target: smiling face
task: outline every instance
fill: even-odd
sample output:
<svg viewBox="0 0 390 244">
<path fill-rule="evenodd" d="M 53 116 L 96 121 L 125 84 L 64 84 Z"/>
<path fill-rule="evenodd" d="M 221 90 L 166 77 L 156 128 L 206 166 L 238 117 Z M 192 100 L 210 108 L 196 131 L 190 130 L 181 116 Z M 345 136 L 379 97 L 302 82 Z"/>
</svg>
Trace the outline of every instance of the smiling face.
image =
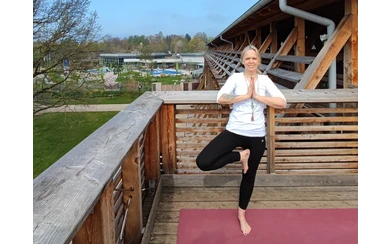
<svg viewBox="0 0 390 244">
<path fill-rule="evenodd" d="M 257 69 L 260 62 L 259 56 L 255 50 L 249 49 L 251 50 L 246 51 L 243 56 L 242 61 L 245 67 L 245 70 L 249 72 L 256 72 Z"/>
</svg>

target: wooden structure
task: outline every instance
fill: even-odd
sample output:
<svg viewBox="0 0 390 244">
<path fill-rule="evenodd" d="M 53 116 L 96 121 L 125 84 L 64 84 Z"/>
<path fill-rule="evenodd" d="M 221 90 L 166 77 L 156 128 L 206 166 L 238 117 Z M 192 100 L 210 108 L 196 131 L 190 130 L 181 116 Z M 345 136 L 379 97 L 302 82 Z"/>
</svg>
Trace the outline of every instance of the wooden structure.
<svg viewBox="0 0 390 244">
<path fill-rule="evenodd" d="M 144 204 L 148 196 L 156 196 L 162 175 L 206 175 L 195 166 L 195 159 L 200 150 L 214 135 L 222 130 L 227 121 L 226 110 L 215 104 L 216 91 L 146 92 L 75 147 L 34 180 L 34 243 L 123 243 L 140 243 L 142 237 L 150 236 L 153 218 L 145 220 L 146 216 L 156 216 L 145 210 Z M 291 105 L 304 103 L 323 104 L 320 115 L 316 114 L 320 111 L 307 107 L 276 110 L 272 108 L 267 108 L 267 152 L 260 165 L 258 175 L 268 176 L 275 175 L 286 175 L 285 181 L 289 182 L 291 175 L 326 177 L 327 181 L 343 185 L 343 175 L 355 176 L 353 182 L 357 182 L 358 160 L 357 140 L 358 122 L 356 103 L 358 102 L 357 89 L 282 90 Z M 240 164 L 236 163 L 211 174 L 240 175 Z M 278 118 L 277 114 L 300 114 L 300 116 Z M 337 103 L 337 108 L 328 107 L 328 103 Z M 315 123 L 309 126 L 301 126 L 308 122 Z M 311 178 L 303 178 L 307 182 Z M 150 209 L 156 211 L 157 207 Z"/>
<path fill-rule="evenodd" d="M 217 104 L 215 100 L 219 85 L 233 72 L 240 71 L 239 52 L 248 42 L 254 44 L 262 50 L 262 64 L 258 67 L 281 81 L 278 85 L 286 87 L 292 82 L 292 89 L 282 89 L 289 106 L 284 109 L 267 108 L 267 150 L 260 163 L 253 199 L 249 207 L 261 208 L 282 207 L 298 208 L 303 207 L 357 207 L 358 159 L 358 100 L 357 77 L 357 0 L 336 1 L 292 0 L 287 5 L 325 15 L 335 12 L 338 17 L 333 33 L 322 47 L 317 47 L 318 54 L 310 55 L 314 50 L 306 48 L 316 44 L 314 33 L 318 28 L 303 24 L 303 20 L 280 11 L 277 1 L 263 0 L 256 4 L 217 38 L 209 43 L 210 49 L 205 55 L 206 62 L 204 81 L 198 86 L 204 90 L 146 92 L 66 154 L 34 180 L 33 211 L 33 243 L 116 243 L 175 243 L 179 209 L 184 206 L 202 208 L 235 208 L 241 169 L 240 163 L 234 163 L 214 172 L 202 172 L 196 167 L 195 160 L 201 149 L 218 133 L 223 130 L 227 122 L 229 110 Z M 344 89 L 316 89 L 327 76 L 326 71 L 340 57 L 346 67 L 336 71 Z M 209 200 L 218 191 L 218 200 Z M 283 62 L 297 61 L 287 67 Z"/>
<path fill-rule="evenodd" d="M 176 175 L 162 175 L 161 182 L 154 202 L 146 201 L 145 208 L 153 204 L 154 208 L 151 214 L 154 220 L 153 228 L 150 232 L 146 232 L 142 243 L 159 244 L 163 243 L 170 244 L 176 244 L 180 210 L 184 208 L 189 209 L 236 209 L 241 176 L 233 175 L 205 175 L 199 176 L 174 174 Z M 353 175 L 317 175 L 313 176 L 303 175 L 291 175 L 288 177 L 281 175 L 264 175 L 257 177 L 253 193 L 249 207 L 251 209 L 261 209 L 280 208 L 284 209 L 307 208 L 358 208 L 358 193 L 357 178 Z M 272 235 L 278 235 L 277 231 Z"/>
<path fill-rule="evenodd" d="M 262 72 L 267 73 L 275 83 L 286 88 L 293 89 L 338 88 L 356 88 L 358 84 L 358 5 L 357 0 L 326 0 L 322 1 L 304 0 L 262 0 L 257 3 L 208 44 L 209 49 L 205 55 L 205 64 L 204 75 L 200 87 L 207 90 L 218 89 L 233 72 L 239 72 L 244 69 L 240 61 L 240 52 L 245 46 L 252 44 L 258 48 L 261 54 L 261 63 L 258 69 Z"/>
</svg>

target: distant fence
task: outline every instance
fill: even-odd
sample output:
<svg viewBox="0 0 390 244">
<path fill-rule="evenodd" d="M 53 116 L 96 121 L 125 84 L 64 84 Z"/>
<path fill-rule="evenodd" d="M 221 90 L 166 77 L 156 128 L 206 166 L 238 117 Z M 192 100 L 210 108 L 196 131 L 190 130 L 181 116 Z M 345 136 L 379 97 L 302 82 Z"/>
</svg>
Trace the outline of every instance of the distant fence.
<svg viewBox="0 0 390 244">
<path fill-rule="evenodd" d="M 189 81 L 191 82 L 180 82 L 180 84 L 163 84 L 160 82 L 156 82 L 152 83 L 152 91 L 188 91 L 195 90 L 198 88 L 199 84 L 199 82 L 193 82 Z"/>
</svg>

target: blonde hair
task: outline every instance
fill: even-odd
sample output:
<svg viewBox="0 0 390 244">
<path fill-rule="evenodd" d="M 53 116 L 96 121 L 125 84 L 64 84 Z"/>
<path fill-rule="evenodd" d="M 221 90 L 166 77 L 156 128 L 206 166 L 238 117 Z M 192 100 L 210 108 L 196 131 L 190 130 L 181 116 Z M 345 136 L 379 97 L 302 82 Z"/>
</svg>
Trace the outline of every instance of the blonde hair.
<svg viewBox="0 0 390 244">
<path fill-rule="evenodd" d="M 260 54 L 258 49 L 256 47 L 252 45 L 249 45 L 245 47 L 241 52 L 240 60 L 242 64 L 243 62 L 243 58 L 245 53 L 250 50 L 254 50 L 257 53 L 258 57 L 259 58 L 260 58 Z M 257 73 L 259 74 L 263 74 L 263 72 L 262 72 L 258 69 L 257 68 Z"/>
<path fill-rule="evenodd" d="M 257 54 L 259 58 L 260 56 L 259 51 L 256 47 L 252 45 L 249 45 L 245 47 L 241 52 L 240 61 L 243 62 L 243 57 L 246 52 L 250 50 L 254 50 Z"/>
</svg>

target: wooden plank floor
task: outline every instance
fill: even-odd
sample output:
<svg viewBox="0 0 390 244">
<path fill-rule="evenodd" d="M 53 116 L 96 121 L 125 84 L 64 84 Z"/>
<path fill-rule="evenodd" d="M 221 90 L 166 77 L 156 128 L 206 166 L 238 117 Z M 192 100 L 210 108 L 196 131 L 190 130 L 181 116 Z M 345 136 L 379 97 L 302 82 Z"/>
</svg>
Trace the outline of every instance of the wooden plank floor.
<svg viewBox="0 0 390 244">
<path fill-rule="evenodd" d="M 177 233 L 179 218 L 179 212 L 181 208 L 220 209 L 235 209 L 238 205 L 238 196 L 239 184 L 241 177 L 240 175 L 225 175 L 227 176 L 215 175 L 198 176 L 192 175 L 164 175 L 160 182 L 161 186 L 159 199 L 155 199 L 155 214 L 149 213 L 154 217 L 154 225 L 149 227 L 150 229 L 148 237 L 144 236 L 143 243 L 157 244 L 176 244 Z M 290 176 L 268 175 L 258 175 L 252 197 L 248 207 L 257 209 L 266 208 L 358 208 L 358 179 L 357 175 L 304 175 Z M 152 200 L 148 202 L 152 205 Z"/>
</svg>

